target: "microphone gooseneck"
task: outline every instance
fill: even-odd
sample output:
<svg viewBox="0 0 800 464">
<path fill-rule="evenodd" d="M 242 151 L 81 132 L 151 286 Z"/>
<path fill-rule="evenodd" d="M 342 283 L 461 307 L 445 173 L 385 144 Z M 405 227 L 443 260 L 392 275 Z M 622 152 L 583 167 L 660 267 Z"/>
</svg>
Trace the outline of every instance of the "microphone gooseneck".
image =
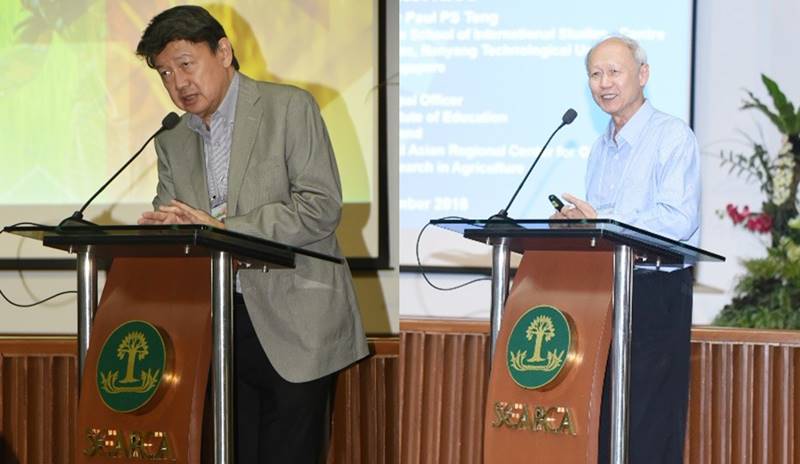
<svg viewBox="0 0 800 464">
<path fill-rule="evenodd" d="M 570 108 L 563 114 L 561 124 L 555 129 L 545 143 L 524 177 L 518 186 L 505 208 L 502 209 L 497 213 L 489 218 L 489 221 L 497 220 L 500 221 L 509 219 L 508 215 L 508 211 L 539 160 L 550 142 L 557 132 L 563 127 L 572 123 L 577 118 L 577 113 L 574 109 Z"/>
<path fill-rule="evenodd" d="M 137 158 L 148 144 L 159 134 L 164 131 L 174 128 L 180 122 L 180 118 L 175 112 L 171 112 L 162 119 L 161 126 L 156 132 L 152 134 L 135 154 L 109 179 L 87 200 L 80 209 L 76 211 L 70 216 L 61 221 L 57 227 L 68 225 L 95 225 L 83 219 L 83 213 L 95 198 L 102 192 Z"/>
</svg>

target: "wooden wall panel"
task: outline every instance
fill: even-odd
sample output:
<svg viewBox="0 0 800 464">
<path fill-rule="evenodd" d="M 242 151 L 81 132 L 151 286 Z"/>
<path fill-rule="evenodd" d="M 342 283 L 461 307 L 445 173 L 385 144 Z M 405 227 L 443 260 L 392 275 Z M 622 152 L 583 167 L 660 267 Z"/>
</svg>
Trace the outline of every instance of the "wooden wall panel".
<svg viewBox="0 0 800 464">
<path fill-rule="evenodd" d="M 74 339 L 46 337 L 32 337 L 24 340 L 0 337 L 0 463 L 71 463 L 74 450 L 72 435 L 75 423 L 77 401 L 76 362 Z"/>
<path fill-rule="evenodd" d="M 800 378 L 800 332 L 695 327 L 692 332 L 692 355 L 689 415 L 685 454 L 687 463 L 708 464 L 748 463 L 779 464 L 800 463 L 800 401 L 797 397 Z M 485 321 L 449 321 L 441 320 L 405 320 L 401 322 L 401 455 L 403 464 L 447 463 L 479 463 L 481 454 L 481 420 L 479 406 L 483 400 L 487 378 L 485 366 L 488 325 Z M 458 414 L 453 414 L 453 405 L 457 405 Z"/>
<path fill-rule="evenodd" d="M 702 464 L 722 463 L 741 464 L 747 463 L 764 464 L 800 462 L 800 430 L 800 405 L 797 398 L 800 375 L 800 332 L 736 331 L 696 327 L 693 331 L 692 376 L 686 450 L 687 462 Z M 728 340 L 721 339 L 721 335 L 727 336 Z"/>
<path fill-rule="evenodd" d="M 396 464 L 400 462 L 398 435 L 398 406 L 399 384 L 397 375 L 398 369 L 398 349 L 399 341 L 395 338 L 370 340 L 370 348 L 374 355 L 366 360 L 352 366 L 340 374 L 338 379 L 334 409 L 332 438 L 333 442 L 328 457 L 328 463 L 365 464 Z"/>
<path fill-rule="evenodd" d="M 482 321 L 403 320 L 401 339 L 377 339 L 370 342 L 375 355 L 351 367 L 339 376 L 329 463 L 477 464 L 481 462 L 482 407 L 488 373 L 485 360 L 488 347 L 487 324 Z M 800 461 L 800 390 L 800 333 L 788 332 L 695 328 L 693 334 L 689 424 L 686 447 L 687 463 L 753 463 L 786 464 Z M 32 338 L 0 338 L 0 463 L 71 463 L 75 407 L 75 344 L 74 339 Z"/>
<path fill-rule="evenodd" d="M 74 442 L 72 438 L 77 412 L 76 345 L 74 338 L 31 337 L 0 337 L 0 464 L 56 464 L 73 462 Z M 399 464 L 398 401 L 399 392 L 398 369 L 398 338 L 370 339 L 370 348 L 374 355 L 339 374 L 334 410 L 332 442 L 328 460 L 328 464 Z"/>
<path fill-rule="evenodd" d="M 401 380 L 400 407 L 401 422 L 400 429 L 401 455 L 403 464 L 437 464 L 441 463 L 478 464 L 482 459 L 482 449 L 483 407 L 488 379 L 487 358 L 489 339 L 485 332 L 485 323 L 426 321 L 404 323 L 401 330 L 400 376 Z"/>
</svg>

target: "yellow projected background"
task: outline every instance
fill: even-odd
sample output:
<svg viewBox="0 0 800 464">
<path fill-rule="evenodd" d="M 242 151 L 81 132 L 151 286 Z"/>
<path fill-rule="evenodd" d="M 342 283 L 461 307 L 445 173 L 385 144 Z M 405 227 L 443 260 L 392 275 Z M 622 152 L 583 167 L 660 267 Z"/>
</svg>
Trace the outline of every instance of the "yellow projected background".
<svg viewBox="0 0 800 464">
<path fill-rule="evenodd" d="M 25 220 L 53 225 L 76 209 L 157 129 L 164 114 L 175 109 L 155 72 L 133 54 L 142 32 L 151 18 L 160 11 L 185 2 L 76 0 L 57 2 L 36 2 L 29 0 L 4 0 L 0 9 L 0 99 L 2 103 L 0 149 L 0 202 L 2 226 Z M 378 11 L 373 1 L 295 0 L 233 0 L 201 4 L 225 26 L 244 74 L 257 79 L 292 84 L 310 91 L 316 98 L 330 132 L 342 180 L 346 208 L 340 233 L 348 256 L 377 256 L 378 62 Z M 153 197 L 157 180 L 154 150 L 149 146 L 139 159 L 98 198 L 86 217 L 101 224 L 134 222 Z M 21 255 L 20 244 L 3 234 L 0 246 L 3 259 Z"/>
</svg>

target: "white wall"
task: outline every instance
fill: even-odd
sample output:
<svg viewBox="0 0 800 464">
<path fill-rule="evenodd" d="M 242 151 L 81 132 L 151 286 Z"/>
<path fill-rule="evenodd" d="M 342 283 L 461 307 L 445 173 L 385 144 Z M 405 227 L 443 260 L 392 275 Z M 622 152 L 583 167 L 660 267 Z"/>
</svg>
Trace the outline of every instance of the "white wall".
<svg viewBox="0 0 800 464">
<path fill-rule="evenodd" d="M 718 293 L 695 291 L 695 322 L 706 323 L 731 299 L 734 281 L 742 272 L 740 259 L 764 255 L 768 236 L 758 237 L 742 228 L 734 228 L 728 219 L 720 220 L 714 211 L 724 210 L 726 203 L 748 204 L 758 210 L 763 199 L 755 183 L 748 183 L 720 167 L 719 150 L 749 150 L 736 130 L 741 130 L 757 139 L 761 127 L 768 147 L 775 151 L 780 147 L 780 136 L 765 117 L 752 110 L 739 111 L 746 87 L 764 101 L 771 101 L 759 78 L 762 72 L 778 82 L 790 100 L 800 103 L 800 64 L 797 59 L 795 40 L 797 19 L 800 15 L 800 3 L 795 0 L 718 0 L 708 1 L 698 0 L 695 82 L 695 129 L 703 154 L 703 208 L 701 246 L 722 254 L 728 258 L 726 263 L 701 265 L 698 270 L 698 282 Z"/>
<path fill-rule="evenodd" d="M 72 294 L 54 299 L 47 303 L 31 308 L 15 308 L 4 301 L 0 301 L 0 334 L 25 333 L 48 334 L 75 334 L 77 323 L 77 297 Z M 11 299 L 19 303 L 29 303 L 43 299 L 54 293 L 66 290 L 75 290 L 77 286 L 75 272 L 49 271 L 0 271 L 0 289 Z"/>
<path fill-rule="evenodd" d="M 694 322 L 700 324 L 708 323 L 731 298 L 735 279 L 742 271 L 740 259 L 763 255 L 767 238 L 757 237 L 744 229 L 735 229 L 727 219 L 720 219 L 715 211 L 724 210 L 726 203 L 747 204 L 758 209 L 763 199 L 756 184 L 748 184 L 720 166 L 719 150 L 747 150 L 736 130 L 742 130 L 757 138 L 759 124 L 763 131 L 767 146 L 775 150 L 779 147 L 780 137 L 769 125 L 768 121 L 754 112 L 739 112 L 745 88 L 752 90 L 761 98 L 770 101 L 760 79 L 760 73 L 765 73 L 779 83 L 790 100 L 800 104 L 800 62 L 796 51 L 797 21 L 800 16 L 800 2 L 793 0 L 697 0 L 694 127 L 702 152 L 703 187 L 701 247 L 726 256 L 728 262 L 699 265 L 695 291 Z M 438 292 L 428 287 L 415 274 L 402 274 L 400 280 L 401 316 L 433 315 L 479 317 L 488 317 L 489 297 L 489 284 L 484 282 L 453 292 Z M 453 275 L 446 276 L 436 275 L 432 279 L 445 284 L 453 284 L 467 280 L 473 276 Z"/>
</svg>

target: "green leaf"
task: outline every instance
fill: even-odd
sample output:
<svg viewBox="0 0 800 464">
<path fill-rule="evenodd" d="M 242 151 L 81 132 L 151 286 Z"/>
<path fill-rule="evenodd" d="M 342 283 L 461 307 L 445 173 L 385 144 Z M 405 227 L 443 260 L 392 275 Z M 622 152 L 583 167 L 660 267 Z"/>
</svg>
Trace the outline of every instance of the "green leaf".
<svg viewBox="0 0 800 464">
<path fill-rule="evenodd" d="M 795 115 L 795 124 L 793 128 L 792 129 L 792 134 L 796 134 L 800 133 L 800 107 L 798 107 L 797 112 Z"/>
<path fill-rule="evenodd" d="M 774 105 L 781 117 L 787 130 L 787 134 L 792 132 L 796 124 L 796 117 L 793 104 L 789 102 L 784 93 L 780 89 L 777 83 L 762 73 L 762 80 L 773 100 Z"/>
<path fill-rule="evenodd" d="M 757 109 L 767 116 L 779 130 L 781 133 L 788 134 L 788 130 L 783 119 L 778 115 L 774 113 L 751 92 L 747 91 L 751 101 L 745 101 L 740 109 Z"/>
</svg>

